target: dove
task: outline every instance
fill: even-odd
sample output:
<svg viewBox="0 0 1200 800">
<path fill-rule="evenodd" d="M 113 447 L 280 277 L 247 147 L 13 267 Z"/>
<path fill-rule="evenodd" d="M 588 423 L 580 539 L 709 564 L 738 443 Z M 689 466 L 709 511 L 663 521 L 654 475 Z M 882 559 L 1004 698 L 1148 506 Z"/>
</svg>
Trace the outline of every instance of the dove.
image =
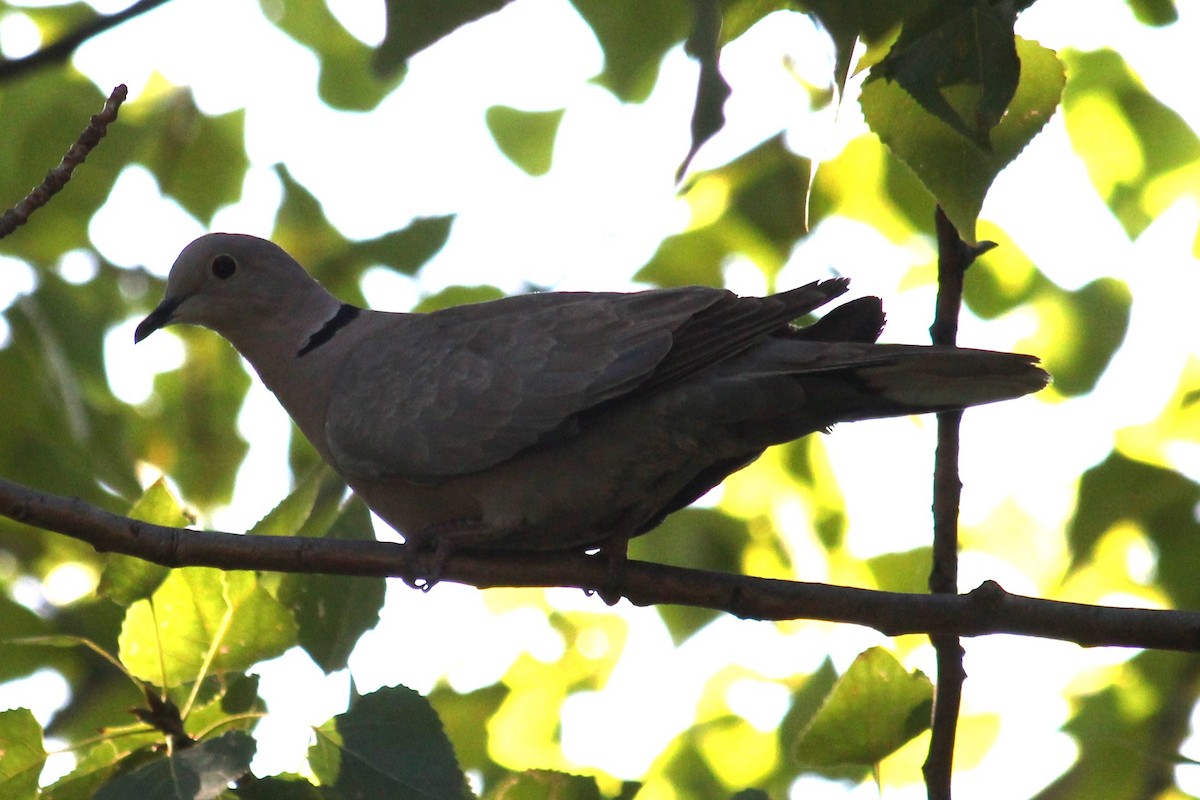
<svg viewBox="0 0 1200 800">
<path fill-rule="evenodd" d="M 187 245 L 170 270 L 163 301 L 135 328 L 136 343 L 168 324 L 184 323 L 206 327 L 226 338 L 255 370 L 322 457 L 378 516 L 423 551 L 537 551 L 606 549 L 623 555 L 629 538 L 645 533 L 760 456 L 768 448 L 848 421 L 955 409 L 1013 398 L 1041 389 L 1049 379 L 1034 356 L 946 347 L 875 343 L 885 322 L 880 299 L 866 296 L 837 307 L 806 328 L 793 323 L 848 291 L 847 278 L 821 280 L 767 297 L 742 297 L 725 290 L 699 286 L 630 292 L 544 292 L 422 313 L 389 313 L 359 308 L 336 299 L 283 250 L 269 241 L 246 235 L 211 233 Z"/>
</svg>

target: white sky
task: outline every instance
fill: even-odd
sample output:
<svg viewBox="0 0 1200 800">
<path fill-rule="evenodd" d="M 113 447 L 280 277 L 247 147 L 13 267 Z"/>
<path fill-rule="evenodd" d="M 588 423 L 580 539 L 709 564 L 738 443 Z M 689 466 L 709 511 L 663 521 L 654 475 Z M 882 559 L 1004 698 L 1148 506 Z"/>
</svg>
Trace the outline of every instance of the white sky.
<svg viewBox="0 0 1200 800">
<path fill-rule="evenodd" d="M 452 240 L 416 280 L 377 270 L 364 287 L 373 306 L 403 311 L 422 293 L 457 283 L 492 283 L 514 291 L 526 282 L 575 289 L 624 288 L 664 235 L 687 227 L 688 206 L 676 196 L 672 172 L 685 151 L 696 67 L 677 49 L 666 57 L 658 86 L 646 104 L 626 107 L 587 80 L 602 67 L 601 50 L 566 0 L 521 0 L 416 57 L 403 84 L 370 115 L 330 111 L 316 98 L 316 59 L 264 20 L 255 4 L 231 0 L 176 0 L 82 47 L 74 63 L 106 92 L 122 81 L 131 88 L 130 110 L 153 73 L 191 89 L 207 114 L 247 108 L 247 146 L 253 165 L 242 202 L 221 212 L 213 228 L 267 235 L 280 191 L 270 166 L 281 161 L 324 202 L 329 218 L 351 237 L 368 237 L 402 226 L 415 216 L 458 213 Z M 1200 213 L 1190 200 L 1166 214 L 1135 242 L 1129 241 L 1094 193 L 1057 117 L 995 186 L 984 209 L 1054 281 L 1072 289 L 1103 273 L 1126 279 L 1136 300 L 1128 341 L 1095 393 L 1063 408 L 1028 399 L 968 413 L 964 436 L 965 521 L 978 520 L 1007 494 L 1053 538 L 1069 514 L 1075 476 L 1109 452 L 1114 431 L 1154 416 L 1173 390 L 1179 366 L 1195 347 L 1170 327 L 1191 316 L 1198 272 L 1189 251 Z M 692 721 L 696 698 L 715 669 L 731 656 L 773 678 L 813 670 L 828 652 L 843 669 L 861 649 L 887 640 L 869 630 L 815 625 L 785 636 L 773 626 L 722 618 L 676 650 L 652 610 L 621 608 L 631 627 L 627 654 L 603 694 L 573 697 L 564 710 L 563 745 L 568 758 L 622 777 L 639 778 L 674 735 Z M 400 682 L 426 692 L 442 676 L 463 691 L 494 682 L 522 649 L 556 658 L 557 635 L 529 608 L 493 616 L 484 592 L 443 584 L 427 595 L 392 586 L 380 628 L 364 637 L 351 662 L 359 691 Z M 1074 745 L 1053 731 L 1069 716 L 1063 693 L 1081 669 L 1128 655 L 1004 636 L 968 642 L 967 713 L 1003 713 L 1002 733 L 983 765 L 956 775 L 964 797 L 1004 784 L 1010 796 L 1029 795 L 1069 763 Z M 846 104 L 838 117 L 804 115 L 808 96 L 780 67 L 785 52 L 816 82 L 829 57 L 802 17 L 783 14 L 726 49 L 721 63 L 734 88 L 729 127 L 702 151 L 693 168 L 718 165 L 786 126 L 794 146 L 821 153 L 865 130 L 855 103 Z M 851 550 L 859 556 L 926 543 L 932 422 L 905 420 L 844 426 L 826 440 L 849 506 Z M 1194 91 L 1200 23 L 1195 4 L 1181 4 L 1182 21 L 1167 30 L 1148 30 L 1133 21 L 1122 0 L 1090 2 L 1086 15 L 1069 0 L 1041 0 L 1019 22 L 1019 32 L 1054 48 L 1116 46 L 1156 95 L 1200 129 L 1200 97 Z M 832 221 L 801 247 L 779 281 L 784 288 L 837 269 L 855 279 L 854 292 L 882 294 L 888 304 L 890 341 L 925 341 L 931 290 L 900 291 L 901 267 L 931 261 L 928 242 L 899 247 L 854 223 Z M 165 274 L 177 252 L 204 228 L 160 194 L 149 172 L 131 166 L 92 225 L 92 240 L 108 260 Z M 305 724 L 318 724 L 344 706 L 348 675 L 324 678 L 305 656 L 296 651 L 261 668 L 271 715 L 259 729 L 258 774 L 299 768 L 309 739 Z M 233 506 L 211 521 L 220 529 L 246 529 L 287 493 L 286 419 L 268 392 L 256 385 L 238 421 L 251 446 Z M 490 144 L 482 112 L 495 103 L 530 109 L 566 108 L 551 174 L 534 180 L 510 165 Z M 132 320 L 105 338 L 114 391 L 131 404 L 146 398 L 154 372 L 179 364 L 180 349 L 169 333 L 132 348 Z M 1031 580 L 996 557 L 970 552 L 962 564 L 964 589 L 992 576 L 1011 591 L 1034 591 Z M 985 323 L 964 319 L 961 342 L 1005 349 L 1029 332 L 1027 318 Z M 772 726 L 781 706 L 769 683 L 741 686 L 729 700 L 748 719 Z M 382 3 L 339 0 L 337 13 L 364 42 L 382 37 Z M 33 47 L 19 16 L 0 18 L 0 48 L 9 58 Z M 796 797 L 875 797 L 870 784 L 855 790 L 805 779 Z M 30 272 L 0 264 L 0 309 L 31 284 Z M 560 608 L 600 611 L 599 600 L 560 590 L 549 595 Z M 754 270 L 735 269 L 731 287 L 746 292 L 766 289 Z M 907 660 L 932 674 L 931 652 L 924 647 Z M 30 695 L 24 684 L 0 688 L 0 701 Z M 611 727 L 635 714 L 646 723 L 612 736 Z M 1182 466 L 1200 476 L 1200 457 L 1181 449 Z M 996 481 L 997 464 L 1023 466 Z M 925 796 L 917 785 L 886 796 Z"/>
</svg>

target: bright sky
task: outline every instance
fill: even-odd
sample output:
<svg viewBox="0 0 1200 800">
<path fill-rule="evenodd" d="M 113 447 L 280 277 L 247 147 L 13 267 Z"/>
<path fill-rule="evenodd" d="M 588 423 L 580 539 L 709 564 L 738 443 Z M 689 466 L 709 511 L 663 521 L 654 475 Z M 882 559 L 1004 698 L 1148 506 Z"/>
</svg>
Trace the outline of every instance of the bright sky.
<svg viewBox="0 0 1200 800">
<path fill-rule="evenodd" d="M 664 62 L 659 85 L 647 103 L 626 107 L 587 80 L 602 68 L 601 50 L 566 0 L 521 0 L 416 57 L 405 82 L 370 115 L 330 111 L 316 98 L 316 59 L 264 20 L 256 5 L 233 0 L 177 0 L 82 47 L 74 63 L 107 93 L 118 82 L 130 85 L 130 110 L 156 71 L 173 84 L 190 86 L 205 113 L 247 108 L 247 146 L 253 165 L 242 202 L 221 212 L 213 228 L 268 235 L 280 188 L 270 166 L 281 161 L 324 202 L 327 215 L 350 237 L 368 237 L 405 225 L 413 216 L 458 213 L 452 240 L 415 281 L 378 269 L 363 286 L 375 308 L 406 310 L 420 294 L 452 284 L 491 283 L 516 291 L 526 282 L 575 289 L 624 288 L 664 235 L 686 227 L 689 209 L 675 194 L 673 170 L 685 151 L 696 68 L 677 48 Z M 1190 248 L 1200 213 L 1193 202 L 1180 203 L 1131 244 L 1096 196 L 1057 116 L 990 194 L 983 216 L 998 223 L 1052 279 L 1071 289 L 1105 273 L 1127 280 L 1137 301 L 1127 343 L 1096 391 L 1061 413 L 1033 398 L 970 412 L 964 432 L 965 523 L 978 519 L 1005 495 L 1053 540 L 1067 517 L 1075 476 L 1109 452 L 1113 430 L 1151 418 L 1169 395 L 1192 344 L 1171 333 L 1171 320 L 1190 317 L 1198 279 Z M 829 652 L 841 670 L 863 648 L 887 640 L 869 630 L 815 625 L 784 635 L 774 626 L 722 618 L 676 650 L 653 610 L 619 607 L 631 628 L 626 655 L 603 693 L 573 697 L 564 709 L 563 744 L 567 757 L 621 777 L 638 778 L 678 731 L 692 722 L 699 691 L 728 655 L 772 678 L 813 670 Z M 522 649 L 552 660 L 563 645 L 539 612 L 519 607 L 495 617 L 500 599 L 473 589 L 443 584 L 427 595 L 392 586 L 380 627 L 363 638 L 351 662 L 359 691 L 399 682 L 425 692 L 443 675 L 460 691 L 494 683 Z M 964 797 L 1003 784 L 1011 797 L 1031 793 L 1065 767 L 1074 751 L 1067 736 L 1050 734 L 1069 716 L 1063 693 L 1080 671 L 1129 654 L 994 636 L 968 643 L 967 714 L 1003 713 L 1000 735 L 983 765 L 956 775 Z M 808 96 L 781 67 L 784 52 L 816 83 L 828 67 L 829 52 L 802 16 L 781 14 L 726 49 L 721 65 L 734 87 L 727 129 L 700 153 L 695 169 L 721 164 L 786 126 L 793 145 L 812 155 L 832 151 L 865 128 L 854 103 L 838 115 L 807 116 Z M 826 440 L 848 501 L 851 550 L 862 557 L 926 543 L 932 420 L 845 425 Z M 1123 0 L 1093 1 L 1085 15 L 1069 0 L 1042 0 L 1020 19 L 1018 31 L 1051 47 L 1117 47 L 1155 93 L 1200 130 L 1200 96 L 1194 92 L 1200 12 L 1182 3 L 1180 23 L 1163 31 L 1135 24 Z M 928 263 L 934 255 L 925 241 L 899 247 L 855 223 L 830 221 L 803 245 L 779 280 L 782 289 L 836 270 L 854 278 L 854 292 L 883 295 L 889 311 L 888 341 L 926 342 L 931 290 L 900 291 L 901 267 Z M 106 259 L 165 275 L 178 250 L 205 229 L 159 192 L 149 172 L 130 166 L 92 226 L 92 238 Z M 271 714 L 259 728 L 258 774 L 298 769 L 309 741 L 307 729 L 344 708 L 348 675 L 325 677 L 298 650 L 261 668 Z M 238 421 L 251 446 L 233 506 L 211 521 L 219 529 L 244 530 L 286 494 L 286 420 L 270 394 L 256 385 Z M 496 103 L 532 110 L 566 108 L 551 174 L 533 180 L 508 163 L 491 145 L 482 112 Z M 132 348 L 132 320 L 105 338 L 113 391 L 130 404 L 145 399 L 155 372 L 178 365 L 182 350 L 169 333 Z M 771 729 L 785 707 L 776 684 L 747 680 L 731 690 L 730 704 L 754 724 Z M 964 589 L 995 577 L 1010 591 L 1035 591 L 1030 579 L 997 557 L 968 552 L 961 569 Z M 1006 349 L 1030 331 L 1030 320 L 1015 318 L 986 323 L 964 319 L 961 342 Z M 383 3 L 339 0 L 330 4 L 356 36 L 373 43 L 382 37 Z M 19 14 L 0 18 L 0 52 L 11 58 L 36 47 Z M 803 780 L 794 797 L 875 797 L 875 790 Z M 31 274 L 15 267 L 0 277 L 0 309 L 31 284 Z M 756 270 L 733 266 L 730 286 L 746 293 L 766 290 Z M 559 608 L 601 611 L 596 599 L 558 590 L 549 594 Z M 798 540 L 803 551 L 803 508 L 783 509 Z M 1179 464 L 1200 478 L 1200 452 L 1179 450 Z M 922 647 L 906 660 L 932 674 L 931 650 Z M 998 465 L 1019 463 L 1021 470 L 990 481 Z M 24 685 L 0 691 L 0 700 L 30 695 Z M 887 797 L 925 796 L 916 786 Z"/>
</svg>

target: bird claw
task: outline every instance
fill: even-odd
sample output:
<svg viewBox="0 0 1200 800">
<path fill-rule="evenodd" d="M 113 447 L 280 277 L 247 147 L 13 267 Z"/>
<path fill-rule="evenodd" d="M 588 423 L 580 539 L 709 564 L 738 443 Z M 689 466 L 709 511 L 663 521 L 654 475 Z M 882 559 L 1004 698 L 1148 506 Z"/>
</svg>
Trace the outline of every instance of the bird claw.
<svg viewBox="0 0 1200 800">
<path fill-rule="evenodd" d="M 408 537 L 404 545 L 409 548 L 405 574 L 400 577 L 409 587 L 428 593 L 442 578 L 445 566 L 454 549 L 450 537 L 439 537 L 431 536 L 432 531 L 425 529 Z M 429 547 L 432 539 L 433 547 Z"/>
<path fill-rule="evenodd" d="M 598 555 L 608 563 L 604 583 L 595 591 L 608 606 L 613 606 L 624 596 L 626 587 L 626 567 L 628 560 L 628 544 L 631 537 L 627 535 L 619 535 L 611 538 L 601 546 Z"/>
</svg>

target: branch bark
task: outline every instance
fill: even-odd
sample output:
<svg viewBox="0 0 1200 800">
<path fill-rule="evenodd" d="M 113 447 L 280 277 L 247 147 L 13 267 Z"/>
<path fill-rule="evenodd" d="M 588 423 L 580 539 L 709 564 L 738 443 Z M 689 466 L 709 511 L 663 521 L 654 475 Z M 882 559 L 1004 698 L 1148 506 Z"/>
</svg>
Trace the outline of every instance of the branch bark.
<svg viewBox="0 0 1200 800">
<path fill-rule="evenodd" d="M 168 2 L 168 0 L 139 0 L 120 12 L 109 15 L 98 17 L 64 36 L 55 42 L 24 57 L 0 62 L 0 81 L 12 80 L 40 68 L 65 61 L 83 44 L 96 36 Z"/>
<path fill-rule="evenodd" d="M 629 561 L 622 595 L 634 605 L 674 604 L 708 608 L 758 620 L 810 619 L 865 625 L 892 636 L 910 633 L 962 636 L 1016 634 L 1074 642 L 1084 646 L 1120 646 L 1200 652 L 1200 612 L 1109 607 L 1045 600 L 1008 593 L 991 580 L 966 595 L 908 594 L 729 574 Z M 419 578 L 425 566 L 402 545 L 382 542 L 304 539 L 199 531 L 158 526 L 110 513 L 77 499 L 59 497 L 0 479 L 0 516 L 87 542 L 99 552 L 119 552 L 170 567 L 207 566 L 223 569 Z M 606 587 L 610 567 L 604 559 L 580 554 L 455 553 L 442 566 L 441 579 L 479 587 L 576 587 L 594 593 Z"/>
<path fill-rule="evenodd" d="M 0 239 L 10 235 L 19 227 L 27 222 L 32 213 L 43 206 L 66 185 L 71 178 L 76 167 L 83 163 L 92 150 L 106 135 L 108 125 L 115 121 L 120 107 L 128 95 L 127 87 L 123 83 L 114 88 L 100 113 L 92 116 L 88 125 L 68 151 L 59 165 L 48 172 L 42 182 L 14 207 L 4 211 L 0 218 Z"/>
</svg>

